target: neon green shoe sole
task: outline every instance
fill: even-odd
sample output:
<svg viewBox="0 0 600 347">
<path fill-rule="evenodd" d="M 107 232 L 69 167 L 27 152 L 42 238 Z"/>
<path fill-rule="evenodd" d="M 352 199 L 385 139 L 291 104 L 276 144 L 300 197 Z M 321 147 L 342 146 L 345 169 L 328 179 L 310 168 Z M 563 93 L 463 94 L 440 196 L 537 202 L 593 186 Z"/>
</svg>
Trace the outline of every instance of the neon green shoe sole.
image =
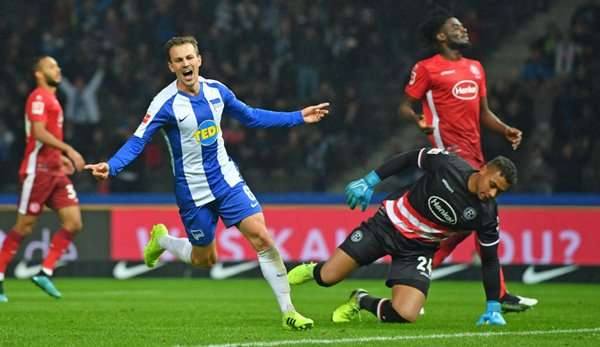
<svg viewBox="0 0 600 347">
<path fill-rule="evenodd" d="M 307 263 L 299 265 L 294 268 L 288 272 L 288 281 L 290 285 L 297 285 L 302 284 L 314 279 L 313 274 L 314 269 L 317 264 L 312 262 L 311 263 Z"/>
<path fill-rule="evenodd" d="M 31 279 L 32 282 L 46 293 L 52 297 L 58 299 L 62 297 L 62 294 L 57 290 L 49 277 L 45 276 L 39 276 L 35 275 Z"/>
<path fill-rule="evenodd" d="M 145 246 L 143 251 L 144 259 L 145 264 L 150 268 L 153 268 L 156 264 L 164 251 L 164 249 L 160 246 L 159 241 L 164 236 L 168 235 L 168 230 L 164 224 L 157 224 L 152 227 L 149 241 Z"/>
<path fill-rule="evenodd" d="M 314 322 L 312 319 L 305 317 L 295 311 L 285 312 L 282 318 L 282 327 L 286 330 L 307 330 L 313 328 Z"/>
</svg>

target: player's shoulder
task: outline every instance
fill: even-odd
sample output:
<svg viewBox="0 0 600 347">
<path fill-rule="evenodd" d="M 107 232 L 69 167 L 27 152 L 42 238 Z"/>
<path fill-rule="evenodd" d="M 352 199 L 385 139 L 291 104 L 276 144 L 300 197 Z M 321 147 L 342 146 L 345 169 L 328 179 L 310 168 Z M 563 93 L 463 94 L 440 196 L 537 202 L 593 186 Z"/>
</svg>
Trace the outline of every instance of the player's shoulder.
<svg viewBox="0 0 600 347">
<path fill-rule="evenodd" d="M 415 68 L 418 67 L 429 69 L 433 66 L 436 65 L 440 55 L 438 54 L 428 54 L 428 55 L 417 58 L 417 61 L 414 66 Z"/>
<path fill-rule="evenodd" d="M 168 85 L 155 95 L 155 96 L 152 101 L 152 105 L 155 107 L 160 107 L 175 96 L 178 92 L 177 85 L 177 81 L 174 81 Z"/>
<path fill-rule="evenodd" d="M 200 82 L 205 84 L 211 87 L 219 89 L 228 89 L 228 88 L 223 82 L 213 79 L 209 79 L 201 76 L 200 78 Z"/>
<path fill-rule="evenodd" d="M 27 101 L 28 103 L 37 101 L 41 101 L 43 102 L 47 100 L 49 95 L 48 94 L 44 89 L 40 87 L 37 87 L 31 91 L 28 97 Z"/>
<path fill-rule="evenodd" d="M 435 161 L 438 168 L 446 167 L 449 168 L 453 168 L 462 171 L 473 171 L 473 168 L 465 160 L 454 153 L 441 148 L 436 148 L 426 147 L 422 148 L 419 154 L 421 161 L 423 157 L 424 158 L 429 161 Z"/>
</svg>

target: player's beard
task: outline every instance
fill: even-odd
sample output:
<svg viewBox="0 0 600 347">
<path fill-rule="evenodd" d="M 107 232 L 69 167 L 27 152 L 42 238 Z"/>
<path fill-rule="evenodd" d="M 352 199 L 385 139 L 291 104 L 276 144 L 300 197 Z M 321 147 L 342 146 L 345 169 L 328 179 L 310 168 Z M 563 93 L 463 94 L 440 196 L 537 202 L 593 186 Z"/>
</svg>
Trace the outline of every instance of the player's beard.
<svg viewBox="0 0 600 347">
<path fill-rule="evenodd" d="M 47 75 L 44 75 L 44 77 L 48 86 L 54 87 L 58 87 L 59 83 L 60 85 L 60 80 L 58 80 L 58 81 Z"/>
<path fill-rule="evenodd" d="M 464 42 L 457 42 L 451 41 L 448 43 L 448 47 L 451 49 L 455 50 L 462 51 L 471 47 L 471 45 L 470 41 Z"/>
</svg>

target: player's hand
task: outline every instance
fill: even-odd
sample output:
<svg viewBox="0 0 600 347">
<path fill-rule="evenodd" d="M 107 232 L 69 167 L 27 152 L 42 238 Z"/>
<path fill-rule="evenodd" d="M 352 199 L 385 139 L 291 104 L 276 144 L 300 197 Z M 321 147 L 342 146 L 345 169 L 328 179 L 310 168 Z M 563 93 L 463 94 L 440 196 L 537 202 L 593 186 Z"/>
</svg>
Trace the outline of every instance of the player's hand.
<svg viewBox="0 0 600 347">
<path fill-rule="evenodd" d="M 371 200 L 373 194 L 374 188 L 381 180 L 377 174 L 373 171 L 372 171 L 364 177 L 360 179 L 351 182 L 346 186 L 345 190 L 346 202 L 349 207 L 353 209 L 358 205 L 360 205 L 362 211 L 365 211 L 369 204 Z"/>
<path fill-rule="evenodd" d="M 98 180 L 104 180 L 108 178 L 109 172 L 109 167 L 108 163 L 104 162 L 99 162 L 101 163 L 93 164 L 89 164 L 84 167 L 86 170 L 90 170 L 92 175 Z"/>
<path fill-rule="evenodd" d="M 513 127 L 507 126 L 504 133 L 505 137 L 511 144 L 513 150 L 516 150 L 519 146 L 522 140 L 522 133 L 523 132 L 518 129 Z"/>
<path fill-rule="evenodd" d="M 416 119 L 416 123 L 419 129 L 424 133 L 428 135 L 432 133 L 435 128 L 435 127 L 432 126 L 428 124 L 423 114 L 418 114 Z"/>
<path fill-rule="evenodd" d="M 72 161 L 68 158 L 64 156 L 61 156 L 62 162 L 62 168 L 63 172 L 67 175 L 71 175 L 75 172 L 75 168 Z"/>
<path fill-rule="evenodd" d="M 330 104 L 328 103 L 321 103 L 321 104 L 310 106 L 305 108 L 301 110 L 302 116 L 305 123 L 314 123 L 318 122 L 330 112 L 327 108 Z"/>
<path fill-rule="evenodd" d="M 486 312 L 479 318 L 476 324 L 479 326 L 484 325 L 506 325 L 506 322 L 501 313 L 501 306 L 499 302 L 491 300 L 487 302 Z"/>
<path fill-rule="evenodd" d="M 75 167 L 75 168 L 78 172 L 82 170 L 84 168 L 85 162 L 81 154 L 71 147 L 69 147 L 69 148 L 65 153 L 68 158 L 72 161 Z"/>
</svg>

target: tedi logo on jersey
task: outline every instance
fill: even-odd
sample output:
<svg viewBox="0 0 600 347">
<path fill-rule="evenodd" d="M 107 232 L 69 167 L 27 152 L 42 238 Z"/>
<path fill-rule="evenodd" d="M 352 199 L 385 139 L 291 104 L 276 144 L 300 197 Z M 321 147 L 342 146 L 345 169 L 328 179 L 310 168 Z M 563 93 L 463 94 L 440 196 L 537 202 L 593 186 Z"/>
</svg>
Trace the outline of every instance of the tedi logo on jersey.
<svg viewBox="0 0 600 347">
<path fill-rule="evenodd" d="M 457 217 L 455 212 L 449 203 L 443 199 L 437 196 L 431 196 L 428 200 L 428 206 L 433 215 L 439 220 L 446 223 L 453 225 L 457 223 Z"/>
<path fill-rule="evenodd" d="M 194 137 L 196 142 L 204 146 L 208 146 L 213 144 L 217 140 L 217 136 L 219 132 L 219 128 L 216 124 L 214 120 L 205 120 L 199 125 L 198 130 L 194 133 Z"/>
<path fill-rule="evenodd" d="M 457 98 L 463 100 L 471 100 L 475 99 L 478 95 L 478 87 L 477 83 L 471 80 L 461 80 L 454 85 L 452 89 L 452 94 Z"/>
</svg>

